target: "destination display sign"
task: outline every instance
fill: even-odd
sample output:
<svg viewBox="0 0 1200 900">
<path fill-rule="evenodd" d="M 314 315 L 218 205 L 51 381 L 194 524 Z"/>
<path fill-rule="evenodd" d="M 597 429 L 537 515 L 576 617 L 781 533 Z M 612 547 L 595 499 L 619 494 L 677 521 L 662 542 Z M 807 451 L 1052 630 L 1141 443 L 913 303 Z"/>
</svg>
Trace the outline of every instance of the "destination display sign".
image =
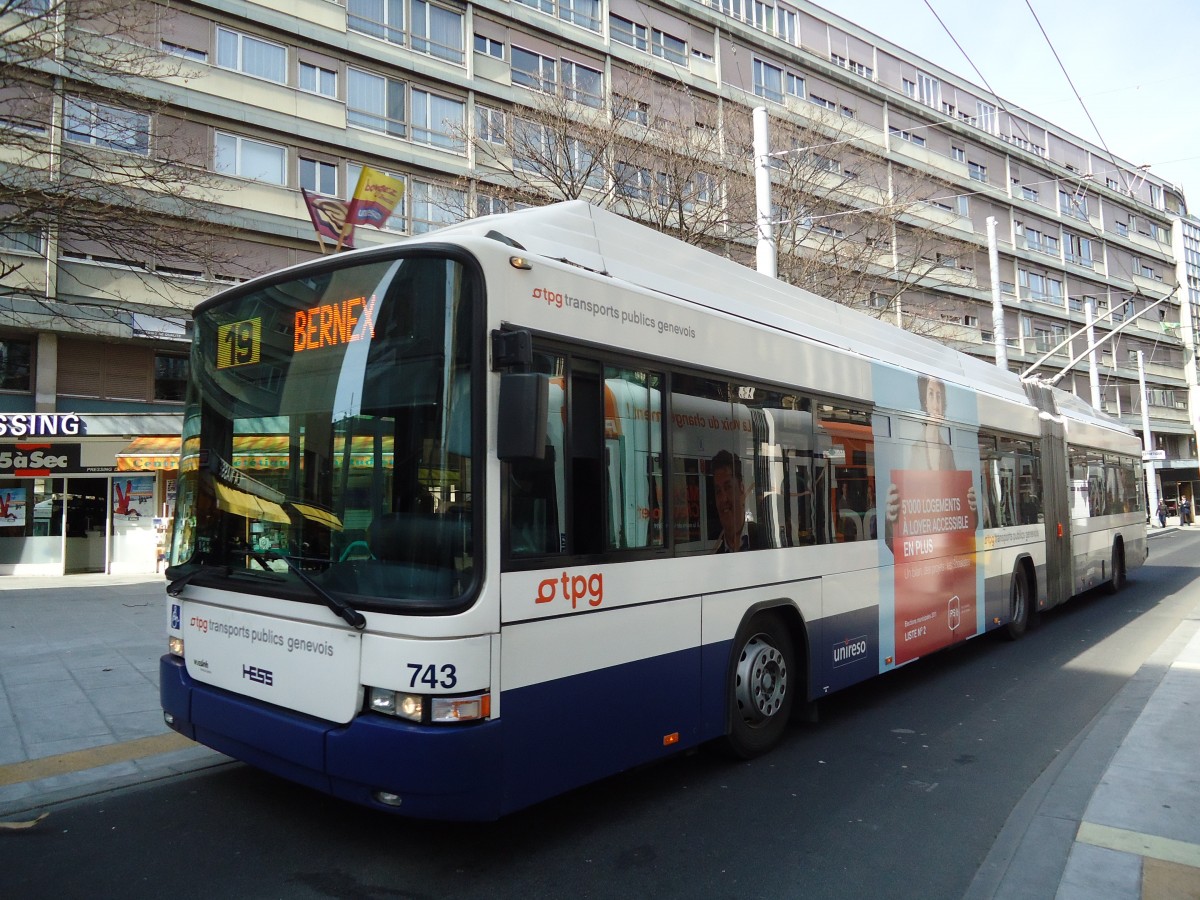
<svg viewBox="0 0 1200 900">
<path fill-rule="evenodd" d="M 345 344 L 374 336 L 375 317 L 377 298 L 374 294 L 369 298 L 361 296 L 332 303 L 328 303 L 295 312 L 294 353 Z"/>
</svg>

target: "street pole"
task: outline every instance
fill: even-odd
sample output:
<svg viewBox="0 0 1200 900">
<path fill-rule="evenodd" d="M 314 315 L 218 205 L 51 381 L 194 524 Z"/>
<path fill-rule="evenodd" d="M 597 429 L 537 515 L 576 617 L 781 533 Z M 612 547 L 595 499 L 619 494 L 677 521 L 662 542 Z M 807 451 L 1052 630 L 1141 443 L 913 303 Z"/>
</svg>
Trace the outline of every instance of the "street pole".
<svg viewBox="0 0 1200 900">
<path fill-rule="evenodd" d="M 986 221 L 992 302 L 992 319 L 995 350 L 995 366 L 1007 370 L 1008 366 L 1006 331 L 1001 292 L 996 229 L 997 219 L 989 215 Z"/>
<path fill-rule="evenodd" d="M 1101 410 L 1101 397 L 1099 375 L 1094 326 L 1095 308 L 1095 299 L 1088 297 L 1085 302 L 1086 328 L 1086 334 L 1089 350 L 1089 381 L 1091 393 L 1091 402 L 1094 409 Z"/>
<path fill-rule="evenodd" d="M 1144 370 L 1144 353 L 1139 350 L 1137 356 L 1140 392 L 1141 396 L 1144 458 L 1144 467 L 1147 490 L 1148 515 L 1155 515 L 1158 504 L 1158 491 L 1153 461 L 1149 458 L 1153 449 L 1148 406 L 1148 398 Z"/>
<path fill-rule="evenodd" d="M 753 148 L 756 196 L 757 230 L 758 237 L 756 255 L 757 271 L 772 278 L 777 277 L 776 250 L 772 234 L 771 213 L 771 190 L 769 160 L 770 156 L 769 141 L 768 114 L 765 105 L 753 109 Z"/>
</svg>

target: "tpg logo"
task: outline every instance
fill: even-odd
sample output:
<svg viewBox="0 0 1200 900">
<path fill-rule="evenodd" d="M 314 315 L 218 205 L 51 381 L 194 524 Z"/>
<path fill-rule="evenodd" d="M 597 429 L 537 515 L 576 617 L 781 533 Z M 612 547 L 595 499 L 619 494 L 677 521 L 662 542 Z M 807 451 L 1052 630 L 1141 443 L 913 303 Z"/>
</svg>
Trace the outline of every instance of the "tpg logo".
<svg viewBox="0 0 1200 900">
<path fill-rule="evenodd" d="M 243 677 L 265 686 L 273 686 L 273 672 L 262 668 L 244 665 L 243 668 Z"/>
</svg>

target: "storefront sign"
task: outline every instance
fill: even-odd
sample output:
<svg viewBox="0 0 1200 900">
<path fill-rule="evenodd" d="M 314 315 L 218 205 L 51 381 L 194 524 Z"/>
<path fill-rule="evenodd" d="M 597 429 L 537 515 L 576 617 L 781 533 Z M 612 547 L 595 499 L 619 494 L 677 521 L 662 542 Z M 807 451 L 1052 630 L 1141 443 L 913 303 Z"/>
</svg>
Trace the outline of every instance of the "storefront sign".
<svg viewBox="0 0 1200 900">
<path fill-rule="evenodd" d="M 22 443 L 0 445 L 0 474 L 18 477 L 43 477 L 79 470 L 81 449 L 80 444 L 61 444 Z"/>
<path fill-rule="evenodd" d="M 0 437 L 19 438 L 44 437 L 74 437 L 86 434 L 86 423 L 77 413 L 0 413 Z"/>
</svg>

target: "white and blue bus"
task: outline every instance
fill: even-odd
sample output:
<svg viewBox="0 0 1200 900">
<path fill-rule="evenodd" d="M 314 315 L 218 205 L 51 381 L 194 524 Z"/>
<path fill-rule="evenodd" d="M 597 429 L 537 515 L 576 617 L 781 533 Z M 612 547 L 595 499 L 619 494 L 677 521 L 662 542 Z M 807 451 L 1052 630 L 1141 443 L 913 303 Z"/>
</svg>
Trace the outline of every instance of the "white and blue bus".
<svg viewBox="0 0 1200 900">
<path fill-rule="evenodd" d="M 161 661 L 161 699 L 169 725 L 198 742 L 299 783 L 368 806 L 420 817 L 487 820 L 616 772 L 713 741 L 744 758 L 767 752 L 819 698 L 990 630 L 1018 637 L 1041 612 L 1102 583 L 1115 590 L 1147 556 L 1137 442 L 1132 434 L 1069 394 L 1038 385 L 590 206 L 574 202 L 469 221 L 420 237 L 304 263 L 227 290 L 197 308 L 168 584 L 169 651 Z"/>
</svg>

